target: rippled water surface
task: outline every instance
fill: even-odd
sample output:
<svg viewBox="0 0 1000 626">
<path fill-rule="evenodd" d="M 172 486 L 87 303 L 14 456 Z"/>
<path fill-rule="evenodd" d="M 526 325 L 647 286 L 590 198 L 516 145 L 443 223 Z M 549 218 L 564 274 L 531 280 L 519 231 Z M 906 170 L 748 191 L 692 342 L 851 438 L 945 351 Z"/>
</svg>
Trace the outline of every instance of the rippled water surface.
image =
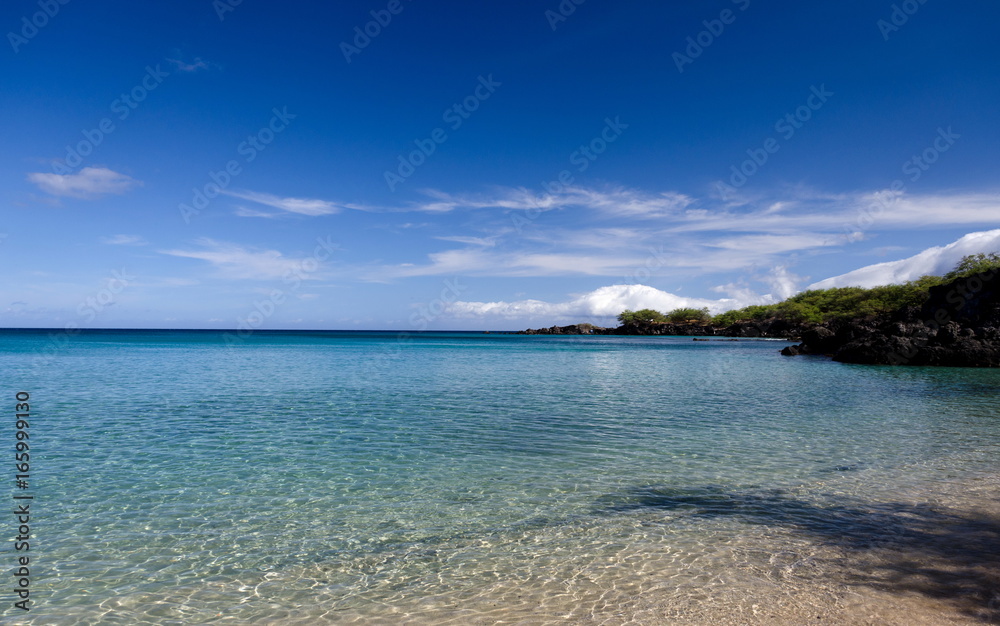
<svg viewBox="0 0 1000 626">
<path fill-rule="evenodd" d="M 328 623 L 680 623 L 709 604 L 738 609 L 745 623 L 767 623 L 767 613 L 809 597 L 845 608 L 852 600 L 828 581 L 841 569 L 872 580 L 845 580 L 843 589 L 881 589 L 881 571 L 894 563 L 854 563 L 867 554 L 924 550 L 916 559 L 962 559 L 933 566 L 972 569 L 996 563 L 995 520 L 951 512 L 996 502 L 1000 444 L 1000 372 L 988 370 L 873 368 L 778 355 L 779 342 L 692 342 L 689 338 L 547 337 L 490 334 L 259 333 L 232 347 L 216 332 L 91 332 L 62 341 L 43 333 L 0 333 L 0 366 L 11 411 L 15 390 L 31 392 L 35 552 L 33 612 L 2 608 L 12 623 L 65 624 Z M 991 619 L 993 579 L 970 576 L 969 606 L 954 605 L 955 615 Z M 983 541 L 978 557 L 927 548 L 956 528 L 968 533 L 955 545 Z M 4 423 L 4 447 L 12 448 L 13 427 Z"/>
</svg>

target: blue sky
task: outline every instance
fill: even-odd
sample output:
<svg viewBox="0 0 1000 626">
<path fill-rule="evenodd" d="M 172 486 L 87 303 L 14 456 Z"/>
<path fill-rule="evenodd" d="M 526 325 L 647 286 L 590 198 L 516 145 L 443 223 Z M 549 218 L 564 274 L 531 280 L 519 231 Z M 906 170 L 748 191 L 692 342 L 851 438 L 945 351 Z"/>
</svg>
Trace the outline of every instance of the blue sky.
<svg viewBox="0 0 1000 626">
<path fill-rule="evenodd" d="M 7 46 L 1 53 L 4 150 L 0 154 L 1 326 L 30 327 L 505 329 L 579 321 L 608 322 L 622 307 L 704 305 L 717 310 L 785 297 L 814 284 L 882 283 L 945 268 L 963 253 L 999 249 L 1000 44 L 995 35 L 1000 6 L 982 2 L 908 2 L 770 3 L 736 0 L 691 3 L 564 1 L 413 2 L 409 0 L 273 3 L 258 1 L 92 2 L 5 1 L 0 16 Z"/>
</svg>

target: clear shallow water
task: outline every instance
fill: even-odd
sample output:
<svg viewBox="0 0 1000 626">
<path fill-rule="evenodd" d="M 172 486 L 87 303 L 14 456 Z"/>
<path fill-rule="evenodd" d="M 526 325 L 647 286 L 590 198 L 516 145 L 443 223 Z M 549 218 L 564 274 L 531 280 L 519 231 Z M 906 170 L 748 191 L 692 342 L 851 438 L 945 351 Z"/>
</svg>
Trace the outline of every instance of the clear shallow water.
<svg viewBox="0 0 1000 626">
<path fill-rule="evenodd" d="M 5 604 L 3 616 L 37 624 L 270 622 L 453 623 L 600 619 L 617 624 L 647 613 L 656 599 L 686 605 L 766 580 L 775 567 L 802 568 L 813 551 L 896 523 L 884 506 L 932 504 L 959 481 L 994 480 L 1000 461 L 1000 371 L 874 368 L 779 356 L 777 342 L 693 342 L 688 338 L 558 337 L 423 333 L 402 343 L 394 333 L 259 333 L 233 348 L 216 332 L 88 332 L 58 347 L 45 333 L 0 332 L 0 369 L 11 408 L 15 390 L 31 391 L 37 557 L 33 585 L 39 607 L 26 618 Z M 12 428 L 4 423 L 4 442 L 13 442 Z"/>
</svg>

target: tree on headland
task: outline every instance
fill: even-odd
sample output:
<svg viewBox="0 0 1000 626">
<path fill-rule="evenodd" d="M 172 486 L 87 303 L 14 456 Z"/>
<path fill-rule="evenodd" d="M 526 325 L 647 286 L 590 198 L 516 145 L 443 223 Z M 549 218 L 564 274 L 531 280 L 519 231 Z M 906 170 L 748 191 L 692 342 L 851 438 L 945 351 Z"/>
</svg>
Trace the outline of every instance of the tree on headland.
<svg viewBox="0 0 1000 626">
<path fill-rule="evenodd" d="M 710 321 L 712 317 L 707 307 L 699 309 L 691 308 L 678 308 L 671 311 L 666 315 L 667 319 L 671 322 L 677 323 L 682 322 L 703 322 Z"/>
<path fill-rule="evenodd" d="M 627 309 L 617 316 L 619 323 L 623 325 L 634 324 L 644 324 L 663 323 L 667 321 L 667 317 L 661 313 L 655 310 L 646 308 L 638 311 L 632 311 Z"/>
<path fill-rule="evenodd" d="M 636 325 L 662 324 L 666 323 L 703 322 L 711 321 L 712 317 L 707 307 L 702 309 L 688 308 L 677 308 L 665 314 L 651 309 L 643 309 L 638 311 L 624 310 L 617 318 L 620 324 L 625 325 L 629 324 Z"/>
<path fill-rule="evenodd" d="M 953 270 L 944 275 L 945 280 L 949 281 L 970 276 L 973 274 L 1000 269 L 1000 253 L 994 252 L 989 253 L 982 253 L 965 256 Z"/>
</svg>

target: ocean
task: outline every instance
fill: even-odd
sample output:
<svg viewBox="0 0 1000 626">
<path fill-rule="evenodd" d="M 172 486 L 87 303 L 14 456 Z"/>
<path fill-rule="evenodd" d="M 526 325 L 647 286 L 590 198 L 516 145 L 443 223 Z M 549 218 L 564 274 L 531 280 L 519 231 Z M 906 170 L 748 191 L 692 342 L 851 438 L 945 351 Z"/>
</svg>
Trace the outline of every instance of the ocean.
<svg viewBox="0 0 1000 626">
<path fill-rule="evenodd" d="M 5 515 L 1 616 L 10 624 L 504 624 L 867 623 L 978 623 L 999 618 L 1000 370 L 852 366 L 812 357 L 782 357 L 779 341 L 692 341 L 689 337 L 525 336 L 506 334 L 258 331 L 234 343 L 217 331 L 7 331 L 0 331 L 0 367 L 8 411 L 1 430 L 10 503 L 31 502 L 30 550 L 15 551 L 16 520 Z M 30 477 L 20 487 L 15 481 L 15 408 L 18 392 L 30 396 Z M 16 558 L 30 555 L 30 611 L 18 608 Z"/>
</svg>

